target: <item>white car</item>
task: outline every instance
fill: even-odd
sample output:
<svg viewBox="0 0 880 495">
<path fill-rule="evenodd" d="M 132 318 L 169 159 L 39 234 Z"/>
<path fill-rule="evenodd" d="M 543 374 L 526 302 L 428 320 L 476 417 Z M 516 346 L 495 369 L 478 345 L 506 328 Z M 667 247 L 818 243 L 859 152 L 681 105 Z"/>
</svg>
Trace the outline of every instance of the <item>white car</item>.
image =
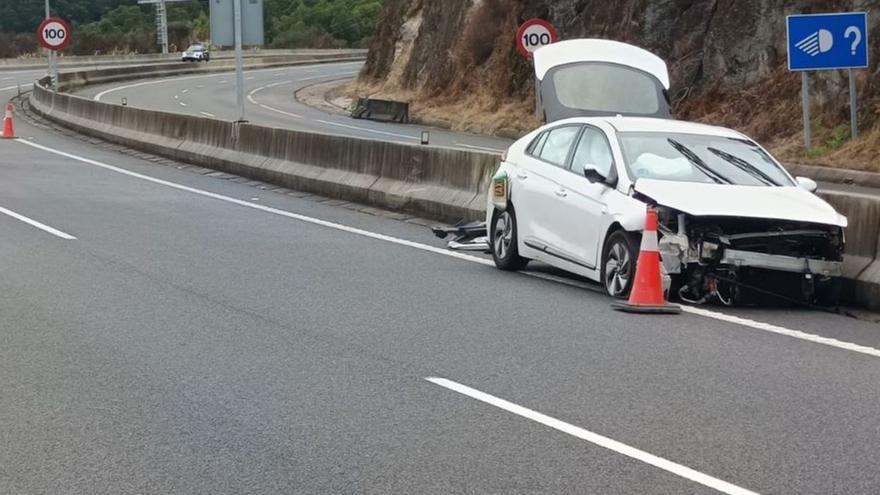
<svg viewBox="0 0 880 495">
<path fill-rule="evenodd" d="M 743 302 L 744 295 L 770 293 L 833 304 L 843 256 L 845 218 L 813 193 L 817 184 L 808 178 L 793 178 L 765 149 L 741 133 L 725 128 L 672 120 L 666 92 L 670 82 L 664 61 L 635 46 L 604 40 L 571 40 L 543 47 L 535 53 L 539 108 L 549 123 L 515 142 L 505 154 L 488 197 L 487 222 L 490 246 L 497 268 L 515 271 L 534 259 L 602 283 L 610 296 L 624 297 L 630 292 L 648 205 L 657 208 L 660 219 L 660 248 L 665 281 L 683 301 L 702 302 L 714 299 L 730 305 Z"/>
<path fill-rule="evenodd" d="M 200 43 L 196 43 L 191 45 L 181 53 L 181 61 L 194 61 L 196 62 L 201 61 L 208 62 L 210 59 L 210 51 L 206 45 Z"/>
</svg>

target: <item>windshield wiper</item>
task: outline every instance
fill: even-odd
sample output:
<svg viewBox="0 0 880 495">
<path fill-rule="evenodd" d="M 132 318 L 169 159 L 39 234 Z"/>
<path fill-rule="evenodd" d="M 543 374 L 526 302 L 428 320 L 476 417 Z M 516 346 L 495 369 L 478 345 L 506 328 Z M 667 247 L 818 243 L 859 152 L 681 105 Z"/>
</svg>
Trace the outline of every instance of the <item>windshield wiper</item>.
<svg viewBox="0 0 880 495">
<path fill-rule="evenodd" d="M 718 156 L 728 162 L 753 176 L 754 177 L 769 185 L 780 186 L 780 184 L 764 172 L 745 160 L 739 157 L 718 149 L 712 147 L 708 147 L 707 150 Z"/>
<path fill-rule="evenodd" d="M 679 152 L 703 173 L 715 182 L 719 184 L 733 184 L 732 181 L 723 175 L 717 172 L 706 164 L 706 162 L 690 149 L 681 143 L 669 137 L 667 140 L 671 146 Z"/>
</svg>

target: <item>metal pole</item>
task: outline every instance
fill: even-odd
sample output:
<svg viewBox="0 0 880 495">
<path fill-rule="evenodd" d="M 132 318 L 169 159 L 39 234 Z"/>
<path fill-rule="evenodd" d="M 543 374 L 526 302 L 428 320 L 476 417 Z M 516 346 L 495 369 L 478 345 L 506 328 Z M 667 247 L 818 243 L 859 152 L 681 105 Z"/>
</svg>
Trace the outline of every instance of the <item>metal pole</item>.
<svg viewBox="0 0 880 495">
<path fill-rule="evenodd" d="M 242 17 L 241 0 L 233 0 L 234 16 L 234 32 L 235 54 L 236 80 L 236 100 L 238 111 L 238 122 L 245 122 L 244 90 L 243 60 L 242 57 Z"/>
<path fill-rule="evenodd" d="M 168 38 L 167 19 L 166 0 L 159 0 L 157 7 L 160 12 L 159 26 L 160 32 L 162 49 L 162 53 L 168 55 Z"/>
<path fill-rule="evenodd" d="M 56 54 L 54 50 L 48 50 L 47 48 L 48 72 L 50 79 L 50 87 L 54 89 L 56 85 L 58 79 Z M 50 4 L 49 0 L 45 0 L 45 18 L 47 19 L 51 17 Z"/>
<path fill-rule="evenodd" d="M 802 85 L 802 100 L 803 116 L 804 138 L 805 148 L 808 152 L 811 148 L 811 138 L 809 98 L 809 88 L 808 75 L 807 71 L 801 71 Z"/>
<path fill-rule="evenodd" d="M 858 136 L 857 115 L 857 99 L 855 79 L 854 78 L 852 69 L 848 69 L 849 81 L 850 103 L 851 125 L 851 139 L 855 140 Z"/>
</svg>

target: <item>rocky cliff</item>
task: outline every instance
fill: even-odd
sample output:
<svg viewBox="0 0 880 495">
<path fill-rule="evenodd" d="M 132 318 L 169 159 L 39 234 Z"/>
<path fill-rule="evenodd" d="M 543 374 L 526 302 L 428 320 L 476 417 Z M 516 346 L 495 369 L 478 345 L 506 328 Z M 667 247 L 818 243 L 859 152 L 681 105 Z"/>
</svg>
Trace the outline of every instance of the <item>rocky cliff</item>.
<svg viewBox="0 0 880 495">
<path fill-rule="evenodd" d="M 534 127 L 532 66 L 514 50 L 515 31 L 521 21 L 535 17 L 547 19 L 557 27 L 561 39 L 596 37 L 628 42 L 650 50 L 668 61 L 672 82 L 671 95 L 679 118 L 705 121 L 737 128 L 768 144 L 784 155 L 800 154 L 800 77 L 786 70 L 785 18 L 787 14 L 868 10 L 870 27 L 880 23 L 880 1 L 798 0 L 456 0 L 387 0 L 360 81 L 358 91 L 410 99 L 416 116 L 463 130 L 511 135 Z M 817 150 L 809 158 L 830 163 L 844 158 L 858 168 L 880 168 L 873 160 L 880 138 L 872 131 L 880 117 L 880 90 L 877 86 L 877 55 L 868 69 L 856 71 L 859 91 L 859 121 L 865 135 L 858 143 L 846 144 L 849 106 L 846 73 L 830 70 L 812 75 L 812 96 Z M 877 29 L 870 32 L 870 54 L 878 53 Z"/>
</svg>

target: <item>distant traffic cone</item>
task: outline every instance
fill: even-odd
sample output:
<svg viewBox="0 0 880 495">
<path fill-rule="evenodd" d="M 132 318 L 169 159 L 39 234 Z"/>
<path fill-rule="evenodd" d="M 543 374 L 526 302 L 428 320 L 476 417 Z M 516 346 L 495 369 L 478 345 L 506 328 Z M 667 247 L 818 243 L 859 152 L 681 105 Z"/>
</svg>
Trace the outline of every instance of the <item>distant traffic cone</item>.
<svg viewBox="0 0 880 495">
<path fill-rule="evenodd" d="M 681 312 L 680 305 L 668 303 L 664 298 L 658 241 L 658 219 L 656 211 L 648 206 L 646 217 L 646 222 L 642 237 L 640 252 L 637 264 L 635 277 L 628 302 L 612 302 L 612 307 L 617 310 L 634 313 L 677 314 Z"/>
<path fill-rule="evenodd" d="M 3 129 L 2 138 L 7 139 L 11 139 L 15 137 L 13 126 L 13 104 L 9 103 L 6 108 L 5 116 L 3 122 Z"/>
</svg>

